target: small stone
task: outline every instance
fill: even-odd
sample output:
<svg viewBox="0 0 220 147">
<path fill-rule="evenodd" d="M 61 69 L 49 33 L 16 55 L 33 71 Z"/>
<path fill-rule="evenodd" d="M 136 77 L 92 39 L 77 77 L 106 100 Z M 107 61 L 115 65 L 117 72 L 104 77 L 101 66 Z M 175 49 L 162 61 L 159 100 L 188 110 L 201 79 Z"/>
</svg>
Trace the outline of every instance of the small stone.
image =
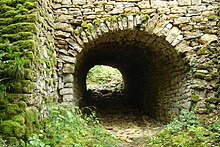
<svg viewBox="0 0 220 147">
<path fill-rule="evenodd" d="M 170 13 L 170 9 L 168 8 L 159 8 L 157 9 L 158 13 L 163 14 L 169 14 Z"/>
<path fill-rule="evenodd" d="M 71 0 L 62 0 L 62 4 L 65 5 L 71 5 L 72 4 Z"/>
<path fill-rule="evenodd" d="M 188 17 L 181 17 L 177 18 L 174 22 L 174 25 L 176 25 L 190 22 L 190 19 L 192 18 Z"/>
<path fill-rule="evenodd" d="M 210 73 L 206 70 L 197 70 L 197 72 L 206 74 Z"/>
<path fill-rule="evenodd" d="M 191 5 L 191 0 L 178 0 L 180 6 L 187 6 Z"/>
<path fill-rule="evenodd" d="M 205 34 L 202 36 L 201 37 L 199 40 L 200 43 L 205 44 L 209 44 L 214 41 L 217 41 L 218 37 L 215 35 L 209 34 Z"/>
<path fill-rule="evenodd" d="M 73 87 L 73 83 L 65 83 L 64 88 L 72 88 Z"/>
<path fill-rule="evenodd" d="M 69 94 L 70 95 L 63 95 L 63 102 L 72 102 L 74 100 L 73 95 Z"/>
<path fill-rule="evenodd" d="M 74 73 L 75 69 L 74 67 L 76 66 L 73 64 L 64 64 L 63 71 L 63 73 Z"/>
<path fill-rule="evenodd" d="M 71 74 L 64 74 L 63 79 L 63 83 L 69 83 L 73 82 L 73 75 Z"/>
<path fill-rule="evenodd" d="M 200 5 L 201 4 L 201 0 L 192 0 L 192 5 Z"/>
<path fill-rule="evenodd" d="M 184 14 L 186 14 L 187 8 L 188 7 L 174 7 L 172 8 L 171 9 L 171 13 Z"/>
<path fill-rule="evenodd" d="M 76 58 L 69 56 L 61 54 L 60 53 L 59 58 L 62 59 L 64 61 L 71 63 L 76 63 Z"/>
<path fill-rule="evenodd" d="M 56 31 L 55 35 L 56 37 L 60 37 L 69 38 L 70 37 L 70 33 L 65 32 L 58 30 L 60 31 Z"/>
<path fill-rule="evenodd" d="M 73 94 L 73 89 L 71 88 L 64 88 L 60 90 L 60 95 L 62 95 Z"/>
<path fill-rule="evenodd" d="M 138 2 L 138 4 L 137 4 L 140 9 L 144 9 L 151 8 L 151 6 L 149 2 L 150 1 L 140 1 L 142 2 Z"/>
</svg>

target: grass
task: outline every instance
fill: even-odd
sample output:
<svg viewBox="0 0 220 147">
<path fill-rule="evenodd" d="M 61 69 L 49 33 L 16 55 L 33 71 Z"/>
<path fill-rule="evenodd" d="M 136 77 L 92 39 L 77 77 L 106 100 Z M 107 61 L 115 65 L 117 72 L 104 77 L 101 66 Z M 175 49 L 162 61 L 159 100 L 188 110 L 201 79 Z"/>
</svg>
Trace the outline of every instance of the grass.
<svg viewBox="0 0 220 147">
<path fill-rule="evenodd" d="M 36 147 L 43 147 L 48 146 L 53 147 L 58 146 L 67 147 L 71 146 L 82 147 L 86 146 L 103 147 L 109 147 L 116 146 L 121 142 L 116 139 L 110 134 L 105 131 L 100 124 L 98 119 L 96 118 L 94 112 L 90 115 L 83 115 L 80 109 L 75 107 L 70 107 L 66 105 L 56 105 L 49 108 L 48 115 L 46 119 L 42 123 L 42 128 L 39 133 L 35 133 L 30 138 L 27 146 Z"/>
</svg>

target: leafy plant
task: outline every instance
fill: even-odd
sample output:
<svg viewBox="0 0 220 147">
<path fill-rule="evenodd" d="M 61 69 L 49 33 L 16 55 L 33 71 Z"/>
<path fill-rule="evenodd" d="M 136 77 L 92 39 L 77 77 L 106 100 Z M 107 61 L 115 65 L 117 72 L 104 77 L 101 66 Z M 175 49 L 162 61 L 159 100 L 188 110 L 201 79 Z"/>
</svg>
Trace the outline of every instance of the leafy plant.
<svg viewBox="0 0 220 147">
<path fill-rule="evenodd" d="M 192 147 L 200 146 L 204 147 L 209 146 L 214 146 L 219 145 L 220 141 L 219 139 L 220 133 L 220 125 L 219 120 L 215 122 L 212 124 L 205 124 L 201 122 L 198 120 L 196 115 L 192 112 L 185 112 L 177 118 L 158 132 L 157 132 L 155 136 L 150 137 L 147 141 L 146 146 L 176 146 L 183 147 L 194 146 Z"/>
<path fill-rule="evenodd" d="M 29 139 L 28 146 L 44 147 L 47 146 L 61 146 L 59 145 L 66 146 L 109 146 L 116 145 L 119 141 L 113 138 L 114 137 L 110 134 L 105 132 L 105 130 L 101 127 L 97 118 L 96 118 L 94 113 L 91 114 L 93 115 L 83 115 L 80 109 L 76 107 L 69 107 L 66 105 L 57 105 L 48 108 L 48 116 L 42 123 L 43 127 L 39 134 L 33 134 Z"/>
</svg>

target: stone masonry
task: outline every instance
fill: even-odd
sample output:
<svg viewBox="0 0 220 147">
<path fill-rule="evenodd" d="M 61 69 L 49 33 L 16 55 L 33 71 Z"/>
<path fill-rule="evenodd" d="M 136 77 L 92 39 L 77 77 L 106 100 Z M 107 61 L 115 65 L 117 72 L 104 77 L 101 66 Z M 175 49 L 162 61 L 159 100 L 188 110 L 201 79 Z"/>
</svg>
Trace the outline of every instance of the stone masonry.
<svg viewBox="0 0 220 147">
<path fill-rule="evenodd" d="M 85 79 L 87 71 L 94 65 L 103 62 L 104 64 L 118 66 L 123 70 L 124 66 L 109 60 L 94 61 L 100 57 L 100 56 L 114 58 L 117 51 L 108 46 L 117 46 L 121 48 L 127 48 L 131 47 L 140 49 L 140 54 L 137 50 L 125 51 L 122 49 L 118 49 L 119 58 L 126 58 L 124 54 L 128 54 L 130 60 L 141 58 L 144 60 L 139 62 L 142 65 L 147 76 L 141 80 L 150 81 L 151 85 L 142 84 L 146 88 L 142 91 L 151 91 L 142 95 L 147 100 L 140 100 L 144 105 L 148 112 L 161 119 L 165 119 L 177 112 L 193 107 L 194 110 L 199 113 L 216 112 L 219 106 L 217 100 L 219 95 L 216 89 L 218 73 L 218 56 L 219 52 L 218 41 L 218 29 L 217 24 L 218 20 L 217 11 L 217 0 L 185 0 L 163 1 L 154 0 L 150 1 L 132 0 L 114 0 L 116 1 L 106 0 L 97 1 L 91 0 L 53 0 L 53 8 L 55 20 L 55 43 L 57 55 L 58 84 L 58 92 L 60 96 L 60 101 L 69 102 L 79 102 L 84 98 L 85 88 Z M 207 101 L 214 98 L 214 102 L 207 103 Z M 125 69 L 124 72 L 133 72 L 129 69 Z M 104 50 L 109 47 L 109 52 Z M 105 54 L 115 54 L 108 56 Z M 147 99 L 149 96 L 153 97 Z"/>
</svg>

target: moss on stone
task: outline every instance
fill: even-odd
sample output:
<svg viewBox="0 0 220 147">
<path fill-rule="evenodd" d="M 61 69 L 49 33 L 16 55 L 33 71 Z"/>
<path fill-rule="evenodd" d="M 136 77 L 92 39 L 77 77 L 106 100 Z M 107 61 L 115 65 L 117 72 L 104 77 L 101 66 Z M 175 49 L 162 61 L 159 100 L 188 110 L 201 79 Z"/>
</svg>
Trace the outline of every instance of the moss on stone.
<svg viewBox="0 0 220 147">
<path fill-rule="evenodd" d="M 36 8 L 37 4 L 37 2 L 28 2 L 28 1 L 24 3 L 24 6 L 25 8 L 30 10 L 31 9 L 32 9 Z"/>
<path fill-rule="evenodd" d="M 13 103 L 15 101 L 23 101 L 25 103 L 28 99 L 29 98 L 28 95 L 24 94 L 20 94 L 8 93 L 7 96 L 7 100 L 11 103 Z"/>
<path fill-rule="evenodd" d="M 14 21 L 14 19 L 12 18 L 0 18 L 0 26 L 3 25 L 5 26 L 8 25 L 12 24 Z"/>
<path fill-rule="evenodd" d="M 193 102 L 198 102 L 199 98 L 200 97 L 195 94 L 192 94 L 191 99 Z"/>
<path fill-rule="evenodd" d="M 219 99 L 220 98 L 212 97 L 214 98 L 209 98 L 205 99 L 206 102 L 211 103 L 218 103 Z"/>
<path fill-rule="evenodd" d="M 25 111 L 17 105 L 19 104 L 9 104 L 7 107 L 5 112 L 7 113 L 8 117 L 10 117 L 14 115 L 16 115 Z"/>
<path fill-rule="evenodd" d="M 0 14 L 2 14 L 8 11 L 12 11 L 16 9 L 15 8 L 7 5 L 6 4 L 2 4 L 1 6 L 0 4 Z"/>
<path fill-rule="evenodd" d="M 217 16 L 215 15 L 210 15 L 209 17 L 208 15 L 208 20 L 211 21 L 213 21 L 217 19 Z"/>
<path fill-rule="evenodd" d="M 37 28 L 35 24 L 34 23 L 22 22 L 23 23 L 18 23 L 12 24 L 8 26 L 3 29 L 2 28 L 2 33 L 4 34 L 8 33 L 7 34 L 11 33 L 9 34 L 15 34 L 19 32 L 30 32 L 34 33 L 32 32 L 37 32 Z"/>
<path fill-rule="evenodd" d="M 25 121 L 25 119 L 23 115 L 19 114 L 20 115 L 16 115 L 12 117 L 12 121 L 17 122 L 21 125 L 24 125 Z"/>
<path fill-rule="evenodd" d="M 35 77 L 34 71 L 32 69 L 26 68 L 24 70 L 24 79 L 27 80 L 31 80 L 32 81 Z"/>
<path fill-rule="evenodd" d="M 31 51 L 35 52 L 36 50 L 36 44 L 34 40 L 21 40 L 17 41 L 12 44 L 13 48 L 17 51 L 24 51 L 25 49 Z"/>
<path fill-rule="evenodd" d="M 145 15 L 141 15 L 141 22 L 144 23 L 150 19 L 150 16 L 146 14 Z"/>
<path fill-rule="evenodd" d="M 98 27 L 99 25 L 100 27 L 101 21 L 100 19 L 97 19 L 93 20 L 93 22 L 94 26 Z"/>
<path fill-rule="evenodd" d="M 15 16 L 14 19 L 14 23 L 21 22 L 35 22 L 36 20 L 37 15 L 35 14 L 29 14 L 23 15 L 19 14 Z"/>
<path fill-rule="evenodd" d="M 15 122 L 11 120 L 5 120 L 7 121 L 2 121 L 0 124 L 0 131 L 3 136 L 11 137 L 15 137 L 13 136 L 20 138 L 25 135 L 25 125 L 21 125 L 17 122 Z"/>
<path fill-rule="evenodd" d="M 193 74 L 195 75 L 193 76 L 196 78 L 203 79 L 207 76 L 203 73 L 197 72 Z"/>
<path fill-rule="evenodd" d="M 201 48 L 197 51 L 198 55 L 205 55 L 207 52 L 207 48 L 203 47 Z"/>
<path fill-rule="evenodd" d="M 11 92 L 16 93 L 21 93 L 22 91 L 23 86 L 20 81 L 11 81 L 9 86 L 10 86 L 7 90 L 7 91 L 13 93 Z"/>
<path fill-rule="evenodd" d="M 39 124 L 37 111 L 33 108 L 29 108 L 26 112 L 25 121 L 26 119 L 26 138 L 27 138 L 35 131 L 39 128 Z"/>
<path fill-rule="evenodd" d="M 214 58 L 212 60 L 213 63 L 217 64 L 218 63 L 218 59 Z"/>
<path fill-rule="evenodd" d="M 14 42 L 20 40 L 28 40 L 33 38 L 32 35 L 34 33 L 28 32 L 20 32 L 16 34 L 3 34 L 2 37 L 3 39 L 7 39 L 11 41 L 9 42 Z"/>
<path fill-rule="evenodd" d="M 23 93 L 34 93 L 35 86 L 33 82 L 29 80 L 22 80 L 21 83 L 23 85 L 22 89 Z"/>
<path fill-rule="evenodd" d="M 207 81 L 211 81 L 212 80 L 212 76 L 210 75 L 206 75 L 204 79 Z"/>
</svg>

